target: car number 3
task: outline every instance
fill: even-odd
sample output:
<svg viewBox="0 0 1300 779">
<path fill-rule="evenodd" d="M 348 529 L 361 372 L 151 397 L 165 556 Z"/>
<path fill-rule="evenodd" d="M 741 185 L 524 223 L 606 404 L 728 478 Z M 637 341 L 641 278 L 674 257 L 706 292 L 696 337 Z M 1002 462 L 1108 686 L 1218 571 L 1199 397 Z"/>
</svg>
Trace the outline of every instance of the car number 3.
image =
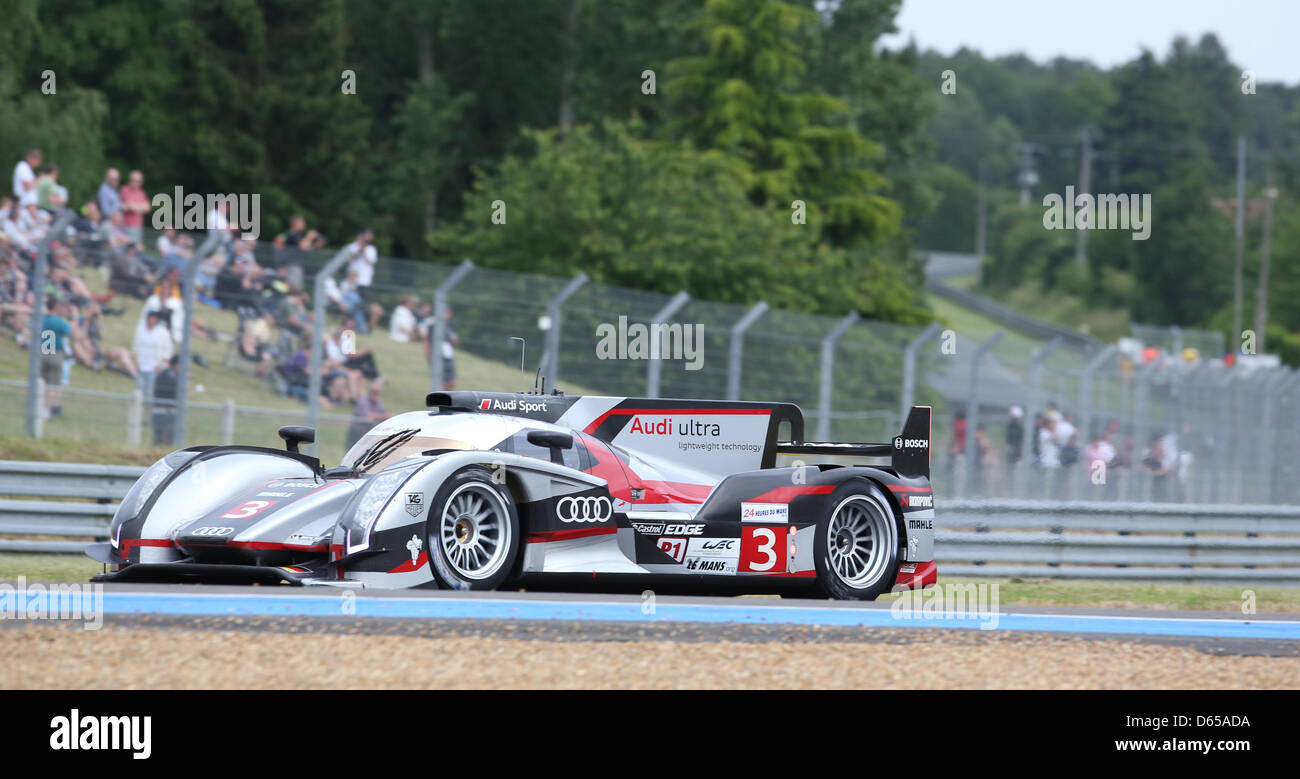
<svg viewBox="0 0 1300 779">
<path fill-rule="evenodd" d="M 232 509 L 221 517 L 224 519 L 248 519 L 256 515 L 275 503 L 272 501 L 253 500 L 247 501 Z"/>
<path fill-rule="evenodd" d="M 756 572 L 767 572 L 775 569 L 784 572 L 785 566 L 784 542 L 785 528 L 761 527 L 745 527 L 743 533 L 740 566 L 740 570 Z"/>
</svg>

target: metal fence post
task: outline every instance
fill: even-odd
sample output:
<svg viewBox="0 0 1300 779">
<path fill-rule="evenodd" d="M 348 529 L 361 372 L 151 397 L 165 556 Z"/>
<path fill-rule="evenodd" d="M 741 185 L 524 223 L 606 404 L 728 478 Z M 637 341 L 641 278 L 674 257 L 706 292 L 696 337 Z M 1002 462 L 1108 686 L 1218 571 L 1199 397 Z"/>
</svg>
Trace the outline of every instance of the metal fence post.
<svg viewBox="0 0 1300 779">
<path fill-rule="evenodd" d="M 127 444 L 134 446 L 140 445 L 142 438 L 143 404 L 143 391 L 137 387 L 132 393 L 128 408 L 127 425 Z"/>
<path fill-rule="evenodd" d="M 223 443 L 229 445 L 233 443 L 235 427 L 236 405 L 232 399 L 226 399 L 223 404 L 222 410 L 221 427 L 221 432 Z"/>
<path fill-rule="evenodd" d="M 550 325 L 545 337 L 546 346 L 541 363 L 542 375 L 549 378 L 551 387 L 557 386 L 559 360 L 561 344 L 561 309 L 566 300 L 580 290 L 590 279 L 585 272 L 579 272 L 548 303 L 547 308 Z"/>
<path fill-rule="evenodd" d="M 45 291 L 49 250 L 49 244 L 63 234 L 75 215 L 69 211 L 56 219 L 38 246 L 37 254 L 28 289 L 33 291 L 33 304 L 29 326 L 28 361 L 28 379 L 26 403 L 26 429 L 28 437 L 41 438 L 43 431 L 40 417 L 43 407 L 43 384 L 40 380 L 40 364 L 42 344 L 43 321 L 45 313 Z"/>
<path fill-rule="evenodd" d="M 976 438 L 978 430 L 979 404 L 978 386 L 980 365 L 986 353 L 1000 341 L 1005 332 L 999 329 L 976 349 L 971 368 L 967 409 L 967 418 L 965 452 L 967 462 L 966 483 L 966 493 L 974 493 L 978 466 L 978 448 L 976 444 Z"/>
<path fill-rule="evenodd" d="M 1294 426 L 1297 415 L 1292 410 L 1294 398 L 1293 394 L 1300 379 L 1300 371 L 1292 371 L 1286 380 L 1281 382 L 1276 393 L 1279 403 L 1286 408 L 1280 415 L 1281 419 L 1289 419 Z M 1268 503 L 1273 504 L 1278 502 L 1279 483 L 1287 480 L 1277 478 L 1278 474 L 1270 470 L 1269 475 L 1269 492 Z M 1280 442 L 1291 441 L 1290 432 L 1285 432 L 1281 429 L 1282 425 L 1280 419 L 1278 424 L 1273 425 L 1273 439 L 1270 449 L 1275 451 Z M 1289 458 L 1284 458 L 1283 462 L 1288 462 Z"/>
<path fill-rule="evenodd" d="M 732 325 L 730 333 L 727 394 L 727 400 L 740 400 L 744 332 L 759 318 L 767 311 L 769 307 L 766 301 L 759 301 Z"/>
<path fill-rule="evenodd" d="M 1038 348 L 1032 353 L 1028 372 L 1029 401 L 1024 411 L 1022 430 L 1021 457 L 1018 468 L 1027 469 L 1033 467 L 1033 436 L 1037 436 L 1037 431 L 1033 424 L 1035 414 L 1046 405 L 1046 394 L 1043 386 L 1042 367 L 1048 356 L 1062 346 L 1065 341 L 1058 335 L 1046 344 Z M 1017 484 L 1027 484 L 1029 481 L 1016 478 Z"/>
<path fill-rule="evenodd" d="M 1142 472 L 1142 461 L 1139 459 L 1144 447 L 1148 446 L 1149 380 L 1154 364 L 1147 364 L 1139 367 L 1135 377 L 1133 413 L 1134 437 L 1134 461 L 1132 465 L 1133 478 L 1130 482 L 1128 499 L 1140 501 L 1146 480 L 1140 476 Z"/>
<path fill-rule="evenodd" d="M 904 348 L 903 381 L 900 402 L 900 420 L 905 421 L 914 402 L 916 374 L 916 361 L 920 348 L 941 332 L 941 325 L 937 322 L 932 322 L 913 340 Z"/>
<path fill-rule="evenodd" d="M 683 307 L 690 299 L 690 295 L 682 290 L 667 302 L 654 316 L 649 324 L 650 338 L 658 338 L 656 325 L 661 324 Z M 657 359 L 649 359 L 647 367 L 647 389 L 646 394 L 648 398 L 659 398 L 661 371 L 661 361 Z"/>
<path fill-rule="evenodd" d="M 833 401 L 832 389 L 833 385 L 834 355 L 835 346 L 844 333 L 861 318 L 856 311 L 848 314 L 822 339 L 820 373 L 818 422 L 817 427 L 817 441 L 831 441 L 830 423 Z"/>
<path fill-rule="evenodd" d="M 1091 441 L 1093 437 L 1092 428 L 1094 412 L 1093 391 L 1093 382 L 1095 373 L 1117 352 L 1117 346 L 1113 344 L 1105 347 L 1087 364 L 1081 376 L 1080 399 L 1080 422 L 1078 430 L 1081 439 L 1085 441 Z M 1084 471 L 1084 478 L 1090 482 L 1091 475 L 1085 466 Z"/>
<path fill-rule="evenodd" d="M 173 445 L 179 447 L 183 446 L 186 438 L 188 407 L 189 370 L 192 351 L 193 316 L 196 301 L 195 279 L 198 263 L 216 250 L 219 242 L 217 235 L 210 232 L 207 238 L 186 264 L 182 283 L 183 307 L 183 327 L 181 351 L 177 380 L 174 414 Z"/>
<path fill-rule="evenodd" d="M 446 319 L 447 295 L 474 267 L 474 262 L 465 258 L 435 290 L 434 299 L 434 322 L 431 335 L 431 371 L 430 390 L 434 392 L 441 390 L 444 382 L 443 370 L 442 345 L 446 338 Z"/>
<path fill-rule="evenodd" d="M 325 292 L 326 282 L 348 259 L 348 251 L 345 247 L 335 254 L 317 273 L 313 281 L 313 317 L 310 354 L 309 384 L 307 401 L 308 407 L 306 424 L 314 429 L 317 425 L 319 415 L 322 378 L 321 374 L 323 358 L 323 340 L 326 317 L 326 299 Z M 315 443 L 303 448 L 311 452 L 315 452 Z"/>
</svg>

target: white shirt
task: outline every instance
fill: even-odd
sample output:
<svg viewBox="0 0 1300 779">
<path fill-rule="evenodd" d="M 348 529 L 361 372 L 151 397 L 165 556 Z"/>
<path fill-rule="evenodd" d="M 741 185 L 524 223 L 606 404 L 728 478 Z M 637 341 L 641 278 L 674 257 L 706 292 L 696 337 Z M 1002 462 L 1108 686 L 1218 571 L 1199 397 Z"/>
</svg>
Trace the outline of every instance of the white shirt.
<svg viewBox="0 0 1300 779">
<path fill-rule="evenodd" d="M 356 273 L 357 285 L 361 287 L 369 287 L 373 278 L 374 268 L 377 262 L 377 251 L 373 245 L 367 245 L 363 248 L 355 241 L 347 247 L 351 258 L 349 262 L 348 271 Z"/>
<path fill-rule="evenodd" d="M 156 372 L 166 365 L 173 353 L 173 344 L 171 336 L 166 326 L 159 322 L 151 330 L 142 325 L 137 328 L 132 348 L 137 360 L 139 370 L 143 372 Z"/>
<path fill-rule="evenodd" d="M 13 192 L 20 205 L 37 202 L 37 194 L 35 185 L 36 175 L 26 159 L 18 161 L 13 173 Z M 31 188 L 24 186 L 30 182 Z"/>
<path fill-rule="evenodd" d="M 147 312 L 151 310 L 159 311 L 165 308 L 171 310 L 170 323 L 171 338 L 178 344 L 182 341 L 184 334 L 184 304 L 182 299 L 171 295 L 164 303 L 157 294 L 150 294 L 141 310 L 137 327 L 142 329 L 146 323 Z M 163 330 L 168 329 L 164 324 Z"/>
<path fill-rule="evenodd" d="M 1056 468 L 1060 467 L 1060 451 L 1052 432 L 1046 428 L 1042 428 L 1039 432 L 1039 462 L 1042 467 L 1047 468 Z"/>
<path fill-rule="evenodd" d="M 1068 445 L 1076 430 L 1075 426 L 1063 418 L 1056 422 L 1055 432 L 1056 442 L 1062 446 Z"/>
<path fill-rule="evenodd" d="M 410 341 L 416 326 L 416 318 L 410 309 L 398 304 L 393 310 L 390 317 L 390 337 L 394 342 L 405 343 Z"/>
</svg>

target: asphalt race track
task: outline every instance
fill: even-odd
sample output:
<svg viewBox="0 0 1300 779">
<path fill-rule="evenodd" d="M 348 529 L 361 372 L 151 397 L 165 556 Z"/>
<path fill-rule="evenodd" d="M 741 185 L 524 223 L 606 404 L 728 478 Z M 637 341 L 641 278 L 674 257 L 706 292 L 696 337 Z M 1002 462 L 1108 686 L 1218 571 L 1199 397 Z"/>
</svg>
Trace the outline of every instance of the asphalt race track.
<svg viewBox="0 0 1300 779">
<path fill-rule="evenodd" d="M 604 640 L 637 639 L 766 641 L 798 636 L 837 641 L 870 641 L 908 631 L 965 633 L 972 638 L 1000 634 L 1053 635 L 1187 646 L 1209 653 L 1300 657 L 1300 614 L 1243 615 L 1221 613 L 1039 607 L 1000 607 L 995 615 L 893 610 L 889 603 L 856 603 L 803 599 L 615 595 L 587 593 L 479 592 L 305 589 L 180 585 L 104 585 L 102 610 L 109 624 L 194 628 L 219 627 L 283 631 L 327 631 L 344 625 L 350 631 L 498 634 L 552 640 Z"/>
</svg>

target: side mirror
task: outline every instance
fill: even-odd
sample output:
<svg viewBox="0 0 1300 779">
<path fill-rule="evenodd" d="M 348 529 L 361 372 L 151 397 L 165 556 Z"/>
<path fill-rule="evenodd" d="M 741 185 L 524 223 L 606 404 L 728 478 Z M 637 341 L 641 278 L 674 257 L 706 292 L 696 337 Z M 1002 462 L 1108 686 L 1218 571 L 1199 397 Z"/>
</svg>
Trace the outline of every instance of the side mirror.
<svg viewBox="0 0 1300 779">
<path fill-rule="evenodd" d="M 286 450 L 295 453 L 299 452 L 299 443 L 314 443 L 316 439 L 316 433 L 314 428 L 304 426 L 289 425 L 278 428 L 278 434 L 286 443 Z"/>
<path fill-rule="evenodd" d="M 573 439 L 572 435 L 560 432 L 543 430 L 534 430 L 527 433 L 527 440 L 534 445 L 545 448 L 562 449 L 571 449 L 573 445 Z"/>
</svg>

